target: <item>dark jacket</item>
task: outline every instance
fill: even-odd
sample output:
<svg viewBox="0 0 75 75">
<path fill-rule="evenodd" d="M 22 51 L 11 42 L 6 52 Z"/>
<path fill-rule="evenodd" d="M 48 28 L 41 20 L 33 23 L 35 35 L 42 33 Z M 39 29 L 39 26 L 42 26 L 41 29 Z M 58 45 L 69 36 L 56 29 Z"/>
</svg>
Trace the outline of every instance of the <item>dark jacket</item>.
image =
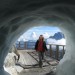
<svg viewBox="0 0 75 75">
<path fill-rule="evenodd" d="M 43 41 L 43 47 L 44 51 L 47 50 L 45 51 L 49 50 L 47 49 L 45 41 Z M 35 50 L 37 50 L 38 45 L 39 41 L 38 39 L 35 44 Z"/>
</svg>

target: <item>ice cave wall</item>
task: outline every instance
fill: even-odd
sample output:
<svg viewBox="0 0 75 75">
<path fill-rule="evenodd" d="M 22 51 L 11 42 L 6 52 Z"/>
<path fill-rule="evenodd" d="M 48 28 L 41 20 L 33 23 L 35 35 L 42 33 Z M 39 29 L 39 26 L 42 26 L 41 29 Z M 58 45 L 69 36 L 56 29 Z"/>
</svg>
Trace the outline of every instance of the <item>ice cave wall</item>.
<svg viewBox="0 0 75 75">
<path fill-rule="evenodd" d="M 35 26 L 46 25 L 46 24 L 50 26 L 58 26 L 63 32 L 66 38 L 67 44 L 66 48 L 66 52 L 63 59 L 62 59 L 57 67 L 57 75 L 75 75 L 75 21 L 74 23 L 75 19 L 75 6 L 73 1 L 69 3 L 69 1 L 67 2 L 63 0 L 59 1 L 51 0 L 22 0 L 0 0 L 0 75 L 10 75 L 6 72 L 5 72 L 3 67 L 4 61 L 9 49 L 16 39 L 24 32 L 30 28 Z"/>
</svg>

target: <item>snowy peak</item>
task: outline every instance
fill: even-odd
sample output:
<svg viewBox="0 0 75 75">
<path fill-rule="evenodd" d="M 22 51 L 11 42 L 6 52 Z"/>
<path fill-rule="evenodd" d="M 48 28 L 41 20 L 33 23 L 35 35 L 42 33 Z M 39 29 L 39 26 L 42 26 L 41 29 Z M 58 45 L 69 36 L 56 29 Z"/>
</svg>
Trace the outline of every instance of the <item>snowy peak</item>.
<svg viewBox="0 0 75 75">
<path fill-rule="evenodd" d="M 48 37 L 56 40 L 59 40 L 63 38 L 65 38 L 63 33 L 62 32 L 58 32 L 53 35 L 55 36 L 53 36 Z"/>
<path fill-rule="evenodd" d="M 37 36 L 35 32 L 32 32 L 30 38 L 32 40 L 36 40 L 37 38 Z"/>
<path fill-rule="evenodd" d="M 45 39 L 49 38 L 49 35 L 46 31 L 43 35 Z"/>
</svg>

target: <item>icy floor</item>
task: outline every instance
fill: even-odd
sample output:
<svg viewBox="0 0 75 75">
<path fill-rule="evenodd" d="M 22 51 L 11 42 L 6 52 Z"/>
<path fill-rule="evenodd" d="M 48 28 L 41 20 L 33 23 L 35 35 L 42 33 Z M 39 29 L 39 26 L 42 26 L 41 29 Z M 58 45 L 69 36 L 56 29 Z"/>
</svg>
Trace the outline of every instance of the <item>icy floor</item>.
<svg viewBox="0 0 75 75">
<path fill-rule="evenodd" d="M 12 53 L 9 53 L 6 58 L 4 68 L 10 75 L 55 75 L 56 67 L 57 66 L 51 66 L 51 65 L 44 67 L 41 68 L 37 67 L 33 67 L 26 69 L 25 69 L 22 67 L 18 65 L 15 65 L 14 56 L 16 54 Z M 35 60 L 26 53 L 24 52 L 20 52 L 21 58 L 20 57 L 19 63 L 23 64 L 23 65 L 27 63 L 29 66 L 29 64 L 31 61 L 34 61 L 34 63 L 33 62 L 31 63 L 34 64 L 37 62 Z M 27 61 L 26 59 L 27 57 Z M 26 55 L 26 56 L 25 57 L 25 55 Z M 10 61 L 9 62 L 9 60 L 10 60 Z M 30 63 L 30 65 L 31 65 L 31 64 Z"/>
<path fill-rule="evenodd" d="M 55 72 L 50 75 L 54 75 L 56 70 L 56 67 L 48 66 L 49 67 L 37 68 L 25 69 L 22 68 L 18 66 L 12 66 L 4 69 L 11 75 L 47 75 L 51 73 L 51 71 Z"/>
<path fill-rule="evenodd" d="M 38 68 L 29 70 L 29 71 L 24 70 L 18 75 L 55 75 L 55 71 L 53 71 L 49 68 L 52 68 L 50 66 L 46 68 Z"/>
</svg>

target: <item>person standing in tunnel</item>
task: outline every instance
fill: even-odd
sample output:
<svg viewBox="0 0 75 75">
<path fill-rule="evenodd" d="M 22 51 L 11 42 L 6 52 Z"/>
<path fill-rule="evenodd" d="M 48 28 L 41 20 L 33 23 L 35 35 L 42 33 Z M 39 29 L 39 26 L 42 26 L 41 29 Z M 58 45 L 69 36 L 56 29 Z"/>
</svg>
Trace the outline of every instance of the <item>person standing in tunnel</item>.
<svg viewBox="0 0 75 75">
<path fill-rule="evenodd" d="M 46 41 L 45 43 L 43 35 L 40 35 L 38 40 L 36 41 L 35 45 L 35 49 L 38 53 L 39 61 L 39 67 L 42 67 L 42 63 L 43 65 L 42 61 L 44 58 L 44 52 L 48 50 L 46 46 Z"/>
</svg>

